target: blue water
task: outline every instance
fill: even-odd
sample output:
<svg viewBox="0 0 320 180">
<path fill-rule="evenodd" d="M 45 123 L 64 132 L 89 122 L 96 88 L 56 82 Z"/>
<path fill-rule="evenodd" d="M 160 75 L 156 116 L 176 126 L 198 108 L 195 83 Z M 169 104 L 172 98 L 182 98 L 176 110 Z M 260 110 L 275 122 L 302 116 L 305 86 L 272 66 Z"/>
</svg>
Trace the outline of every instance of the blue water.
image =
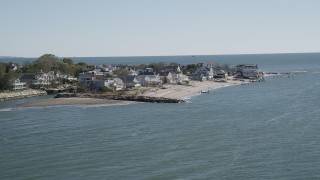
<svg viewBox="0 0 320 180">
<path fill-rule="evenodd" d="M 320 113 L 320 54 L 299 54 L 297 55 L 257 55 L 257 60 L 242 56 L 225 57 L 230 64 L 243 63 L 256 63 L 263 69 L 274 71 L 306 71 L 306 73 L 291 77 L 283 76 L 274 76 L 267 78 L 267 82 L 221 88 L 213 92 L 192 97 L 187 104 L 134 104 L 122 106 L 110 106 L 106 105 L 41 107 L 28 108 L 15 106 L 16 104 L 49 97 L 37 97 L 28 99 L 0 102 L 0 179 L 320 179 L 320 125 L 319 121 Z M 171 57 L 172 61 L 177 57 Z"/>
</svg>

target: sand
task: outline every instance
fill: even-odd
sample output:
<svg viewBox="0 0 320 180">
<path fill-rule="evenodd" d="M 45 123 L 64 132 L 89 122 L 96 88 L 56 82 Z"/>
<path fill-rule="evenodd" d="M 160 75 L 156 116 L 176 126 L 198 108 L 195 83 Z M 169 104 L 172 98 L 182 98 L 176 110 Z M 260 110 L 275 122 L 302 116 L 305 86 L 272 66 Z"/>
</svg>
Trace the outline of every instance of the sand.
<svg viewBox="0 0 320 180">
<path fill-rule="evenodd" d="M 160 88 L 153 88 L 143 94 L 144 96 L 157 97 L 162 97 L 178 99 L 185 99 L 191 96 L 198 94 L 202 91 L 206 91 L 214 89 L 233 85 L 237 84 L 241 84 L 241 82 L 237 81 L 231 81 L 226 82 L 202 81 L 204 82 L 194 81 L 190 81 L 189 85 L 179 85 L 169 84 L 162 86 L 166 89 Z"/>
<path fill-rule="evenodd" d="M 36 101 L 29 102 L 18 105 L 24 107 L 29 107 L 48 106 L 67 105 L 86 105 L 105 104 L 109 104 L 122 105 L 130 103 L 134 103 L 133 102 L 123 101 L 109 100 L 103 99 L 85 98 L 53 98 L 51 99 L 47 99 Z"/>
<path fill-rule="evenodd" d="M 163 88 L 158 87 L 152 88 L 145 92 L 142 96 L 157 97 L 161 97 L 184 100 L 194 95 L 201 93 L 201 91 L 206 91 L 218 88 L 225 87 L 237 84 L 241 84 L 244 82 L 228 80 L 227 82 L 223 82 L 205 81 L 201 82 L 197 81 L 190 81 L 189 85 L 183 85 L 167 84 L 162 86 Z M 133 103 L 135 102 L 124 101 L 108 100 L 104 99 L 84 98 L 54 98 L 52 99 L 47 99 L 20 104 L 20 106 L 27 107 L 45 106 L 68 105 L 84 105 L 105 104 L 114 104 L 119 105 Z"/>
</svg>

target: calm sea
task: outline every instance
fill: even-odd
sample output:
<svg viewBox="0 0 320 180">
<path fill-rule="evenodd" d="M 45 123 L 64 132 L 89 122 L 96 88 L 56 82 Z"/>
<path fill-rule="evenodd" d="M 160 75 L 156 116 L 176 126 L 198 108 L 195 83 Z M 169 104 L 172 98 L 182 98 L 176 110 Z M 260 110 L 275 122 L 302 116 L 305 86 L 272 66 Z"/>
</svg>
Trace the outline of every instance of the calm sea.
<svg viewBox="0 0 320 180">
<path fill-rule="evenodd" d="M 214 61 L 223 64 L 255 63 L 259 65 L 262 70 L 282 72 L 293 71 L 304 71 L 305 73 L 292 76 L 268 77 L 266 82 L 220 88 L 209 94 L 202 94 L 190 98 L 186 104 L 134 104 L 121 106 L 99 105 L 87 105 L 26 108 L 16 106 L 20 103 L 50 97 L 42 97 L 0 102 L 0 179 L 193 179 L 320 179 L 320 94 L 320 53 L 308 54 L 205 56 L 152 57 L 104 58 L 75 58 L 80 61 L 86 60 L 94 64 L 128 63 L 134 64 L 160 61 L 182 63 Z"/>
</svg>

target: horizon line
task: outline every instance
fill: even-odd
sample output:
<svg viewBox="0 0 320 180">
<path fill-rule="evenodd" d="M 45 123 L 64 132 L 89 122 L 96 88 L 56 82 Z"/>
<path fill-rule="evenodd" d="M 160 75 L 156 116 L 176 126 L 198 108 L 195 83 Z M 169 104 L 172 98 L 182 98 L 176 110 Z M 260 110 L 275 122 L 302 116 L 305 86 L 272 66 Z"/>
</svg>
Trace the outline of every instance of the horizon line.
<svg viewBox="0 0 320 180">
<path fill-rule="evenodd" d="M 246 55 L 268 55 L 287 54 L 313 54 L 320 53 L 320 51 L 318 52 L 287 52 L 269 53 L 242 53 L 218 54 L 189 54 L 183 55 L 179 54 L 173 55 L 145 55 L 121 56 L 59 56 L 55 54 L 53 54 L 59 58 L 119 58 L 138 57 L 165 57 L 176 56 L 174 57 L 181 56 L 227 56 Z M 37 58 L 41 56 L 35 57 L 31 57 L 13 56 L 0 56 L 0 58 Z M 45 53 L 40 56 L 47 54 L 51 54 L 53 53 Z"/>
</svg>

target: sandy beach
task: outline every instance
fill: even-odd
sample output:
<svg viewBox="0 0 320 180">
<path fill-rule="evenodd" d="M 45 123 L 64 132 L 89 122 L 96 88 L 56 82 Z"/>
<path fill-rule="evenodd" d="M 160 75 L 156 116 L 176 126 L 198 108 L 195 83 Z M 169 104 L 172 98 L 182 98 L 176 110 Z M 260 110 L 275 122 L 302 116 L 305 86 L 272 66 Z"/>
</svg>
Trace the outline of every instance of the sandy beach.
<svg viewBox="0 0 320 180">
<path fill-rule="evenodd" d="M 109 100 L 103 99 L 85 98 L 54 98 L 50 99 L 47 99 L 36 101 L 29 102 L 21 104 L 18 106 L 27 107 L 48 106 L 67 105 L 86 105 L 105 104 L 124 105 L 130 103 L 135 103 L 133 102 L 123 101 Z"/>
<path fill-rule="evenodd" d="M 228 80 L 227 82 L 223 82 L 205 81 L 201 82 L 197 81 L 190 81 L 189 85 L 183 85 L 167 84 L 160 88 L 156 87 L 150 89 L 143 94 L 143 96 L 155 97 L 159 97 L 183 100 L 191 96 L 201 93 L 201 91 L 206 91 L 210 90 L 229 86 L 243 83 L 243 82 Z M 78 98 L 74 97 L 72 98 L 55 98 L 29 102 L 21 104 L 18 106 L 28 107 L 45 106 L 68 105 L 83 105 L 106 104 L 115 104 L 119 105 L 131 103 L 136 103 L 132 101 L 127 101 L 109 100 L 105 99 L 85 98 Z"/>
<path fill-rule="evenodd" d="M 169 84 L 162 86 L 165 88 L 153 88 L 143 94 L 144 96 L 157 97 L 162 97 L 178 99 L 185 99 L 189 97 L 197 94 L 201 92 L 201 91 L 205 91 L 214 89 L 228 86 L 237 84 L 241 84 L 240 83 L 239 81 L 233 81 L 229 80 L 231 81 L 223 82 L 205 81 L 201 82 L 197 81 L 190 81 L 190 85 L 177 85 Z"/>
</svg>

